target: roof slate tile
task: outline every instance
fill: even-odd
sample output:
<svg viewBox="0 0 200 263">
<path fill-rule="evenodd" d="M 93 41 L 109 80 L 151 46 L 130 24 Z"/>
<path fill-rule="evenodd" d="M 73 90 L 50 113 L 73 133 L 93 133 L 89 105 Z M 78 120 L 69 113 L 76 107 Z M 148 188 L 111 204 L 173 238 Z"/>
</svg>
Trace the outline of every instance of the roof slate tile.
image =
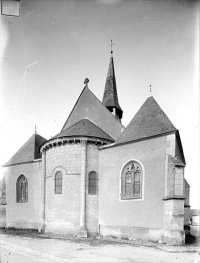
<svg viewBox="0 0 200 263">
<path fill-rule="evenodd" d="M 37 159 L 41 158 L 39 148 L 43 143 L 47 141 L 47 140 L 38 134 L 33 134 L 26 142 L 12 157 L 4 166 L 5 167 L 16 164 L 31 162 Z"/>
<path fill-rule="evenodd" d="M 121 111 L 122 113 L 122 110 L 119 104 L 118 99 L 117 90 L 115 74 L 114 66 L 114 62 L 113 57 L 111 57 L 107 75 L 105 87 L 102 103 L 105 107 L 115 107 Z"/>
<path fill-rule="evenodd" d="M 154 136 L 163 134 L 177 130 L 166 115 L 152 96 L 148 98 L 147 99 L 139 110 L 125 129 L 122 133 L 118 140 L 117 139 L 116 144 L 119 144 L 127 142 L 132 141 L 138 140 Z"/>
<path fill-rule="evenodd" d="M 100 128 L 94 124 L 94 123 L 87 119 L 82 119 L 74 124 L 68 128 L 60 132 L 60 133 L 53 137 L 53 138 L 70 137 L 77 137 L 75 136 L 82 137 L 92 137 L 109 140 L 109 141 L 113 142 L 114 140 L 113 138 Z"/>
</svg>

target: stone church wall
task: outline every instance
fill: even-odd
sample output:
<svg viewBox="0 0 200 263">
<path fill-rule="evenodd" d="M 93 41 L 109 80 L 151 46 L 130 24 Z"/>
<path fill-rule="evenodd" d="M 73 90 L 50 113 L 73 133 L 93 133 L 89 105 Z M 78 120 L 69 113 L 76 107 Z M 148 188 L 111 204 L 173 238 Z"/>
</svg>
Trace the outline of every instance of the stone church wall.
<svg viewBox="0 0 200 263">
<path fill-rule="evenodd" d="M 164 226 L 164 204 L 162 199 L 165 194 L 165 170 L 166 148 L 167 144 L 165 135 L 161 137 L 140 141 L 130 144 L 126 144 L 119 147 L 107 148 L 100 150 L 100 173 L 99 182 L 100 186 L 99 205 L 99 217 L 100 233 L 104 235 L 125 236 L 129 238 L 144 238 L 158 240 L 162 234 L 162 230 Z M 130 160 L 134 160 L 139 162 L 143 168 L 143 188 L 142 199 L 121 200 L 120 193 L 120 181 L 121 171 L 125 164 Z"/>
<path fill-rule="evenodd" d="M 6 227 L 24 228 L 37 229 L 41 226 L 41 217 L 40 219 L 41 212 L 41 179 L 42 165 L 41 161 L 36 161 L 36 162 L 24 164 L 15 165 L 5 168 L 7 169 L 6 176 L 6 199 L 7 203 L 6 212 Z M 28 182 L 28 203 L 16 203 L 16 183 L 17 179 L 21 174 L 26 175 Z"/>
<path fill-rule="evenodd" d="M 54 147 L 46 151 L 46 209 L 45 213 L 46 227 L 46 232 L 59 232 L 63 233 L 65 232 L 69 233 L 78 230 L 80 221 L 80 185 L 81 163 L 81 157 L 80 144 L 70 144 L 66 144 Z M 55 194 L 55 185 L 54 176 L 57 171 L 61 171 L 63 175 L 63 181 L 62 194 Z"/>
</svg>

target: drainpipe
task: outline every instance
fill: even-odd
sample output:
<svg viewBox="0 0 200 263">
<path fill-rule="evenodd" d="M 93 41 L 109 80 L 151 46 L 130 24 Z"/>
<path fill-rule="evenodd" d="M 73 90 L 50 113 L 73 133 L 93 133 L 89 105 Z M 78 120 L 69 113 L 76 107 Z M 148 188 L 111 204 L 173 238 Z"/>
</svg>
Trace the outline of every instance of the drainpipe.
<svg viewBox="0 0 200 263">
<path fill-rule="evenodd" d="M 80 188 L 80 228 L 78 233 L 78 237 L 87 237 L 86 222 L 86 173 L 87 155 L 87 141 L 82 141 L 81 144 L 81 169 Z"/>
</svg>

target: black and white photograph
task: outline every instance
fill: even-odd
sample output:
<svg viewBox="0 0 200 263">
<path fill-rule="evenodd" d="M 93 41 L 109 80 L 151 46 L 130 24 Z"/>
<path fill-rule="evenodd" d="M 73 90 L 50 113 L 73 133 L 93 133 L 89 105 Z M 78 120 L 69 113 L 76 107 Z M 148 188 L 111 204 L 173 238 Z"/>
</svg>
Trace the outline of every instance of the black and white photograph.
<svg viewBox="0 0 200 263">
<path fill-rule="evenodd" d="M 199 96 L 199 13 L 200 1 L 196 0 L 1 0 L 0 29 L 0 145 L 0 263 L 66 262 L 71 263 L 83 262 L 164 263 L 200 263 L 200 151 L 199 128 L 200 119 Z"/>
</svg>

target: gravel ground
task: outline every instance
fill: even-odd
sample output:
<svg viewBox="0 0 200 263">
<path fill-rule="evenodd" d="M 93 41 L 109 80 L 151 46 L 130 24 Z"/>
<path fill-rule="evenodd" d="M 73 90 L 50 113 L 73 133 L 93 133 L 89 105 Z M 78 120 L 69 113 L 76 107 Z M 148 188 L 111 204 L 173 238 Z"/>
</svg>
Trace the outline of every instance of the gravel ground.
<svg viewBox="0 0 200 263">
<path fill-rule="evenodd" d="M 197 252 L 200 247 L 198 245 L 194 244 L 187 244 L 180 246 L 172 246 L 155 242 L 146 241 L 142 240 L 129 240 L 119 239 L 108 237 L 103 237 L 99 236 L 95 237 L 90 237 L 85 239 L 81 238 L 76 238 L 72 236 L 60 235 L 45 233 L 46 234 L 37 233 L 39 232 L 33 230 L 11 229 L 0 229 L 0 233 L 13 236 L 20 236 L 33 238 L 40 239 L 49 239 L 66 240 L 73 243 L 80 244 L 86 244 L 95 247 L 101 247 L 107 245 L 113 245 L 120 246 L 118 245 L 137 247 L 151 247 L 160 250 L 173 253 L 192 253 Z"/>
</svg>

